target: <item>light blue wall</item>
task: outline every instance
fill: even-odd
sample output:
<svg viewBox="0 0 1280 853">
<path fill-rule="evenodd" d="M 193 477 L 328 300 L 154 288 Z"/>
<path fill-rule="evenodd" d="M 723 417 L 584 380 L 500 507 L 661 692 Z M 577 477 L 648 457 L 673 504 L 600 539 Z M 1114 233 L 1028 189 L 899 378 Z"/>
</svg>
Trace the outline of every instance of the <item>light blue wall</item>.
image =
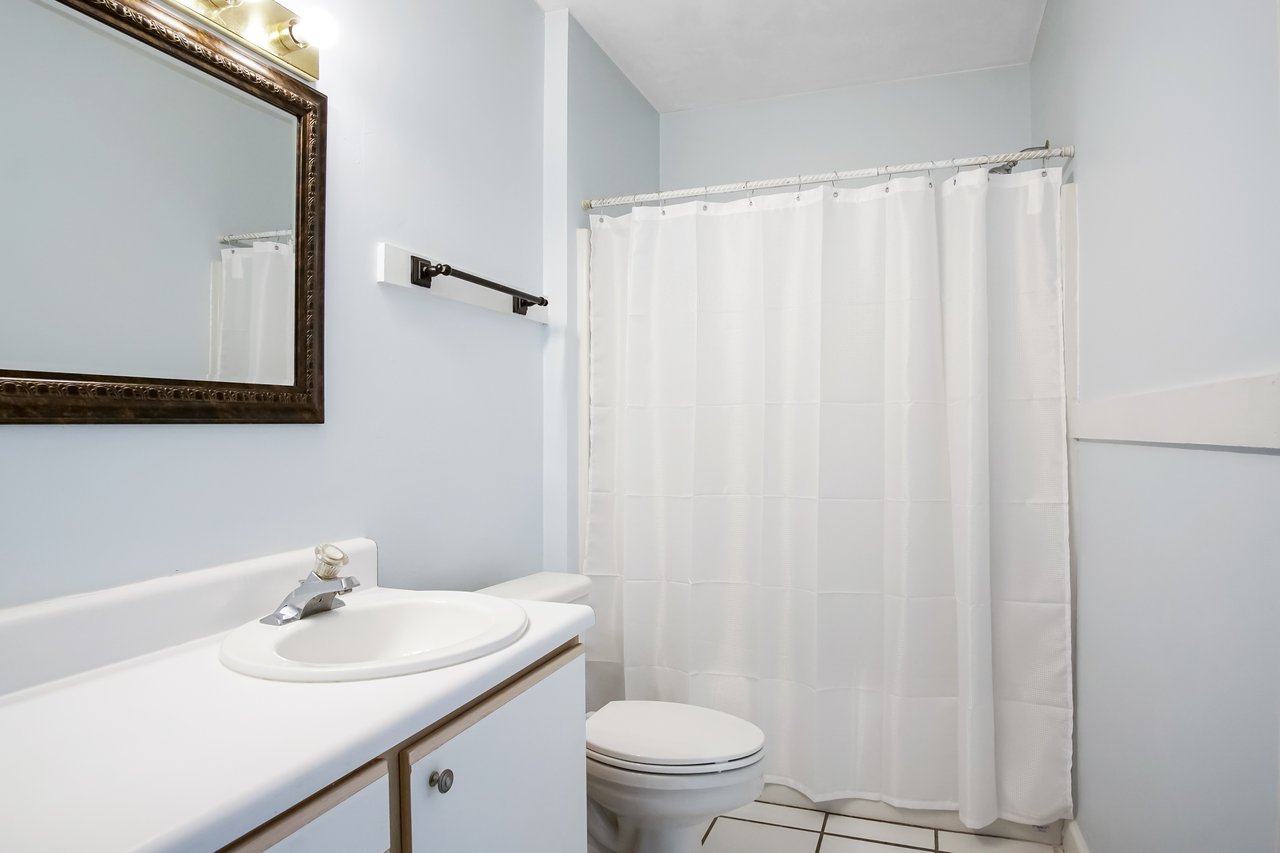
<svg viewBox="0 0 1280 853">
<path fill-rule="evenodd" d="M 369 535 L 379 543 L 382 581 L 388 585 L 473 587 L 539 567 L 542 557 L 542 327 L 375 283 L 375 243 L 381 239 L 434 253 L 459 267 L 538 290 L 541 259 L 542 13 L 532 0 L 336 0 L 327 6 L 341 26 L 341 41 L 324 52 L 323 89 L 330 97 L 326 355 L 327 422 L 321 426 L 0 426 L 1 606 L 123 583 L 351 536 Z"/>
<path fill-rule="evenodd" d="M 1091 853 L 1205 853 L 1209 851 L 1265 853 L 1276 849 L 1277 761 L 1280 726 L 1280 524 L 1280 456 L 1087 443 L 1079 447 L 1076 473 L 1077 607 L 1077 817 Z"/>
<path fill-rule="evenodd" d="M 573 228 L 588 227 L 587 214 L 580 206 L 583 199 L 634 191 L 644 191 L 657 185 L 659 178 L 659 114 L 571 16 L 568 20 L 569 71 L 568 150 L 569 154 L 568 193 L 570 223 Z"/>
<path fill-rule="evenodd" d="M 1272 0 L 1232 0 L 1214 5 L 1211 17 L 1198 5 L 1144 0 L 1049 0 L 1031 71 L 1033 134 L 1076 143 L 1081 255 L 1080 321 L 1091 337 L 1081 354 L 1081 391 L 1097 397 L 1270 372 L 1280 367 L 1280 287 L 1276 287 L 1276 200 L 1280 195 L 1280 171 L 1244 168 L 1246 149 L 1273 150 L 1280 141 L 1280 60 L 1277 49 L 1277 4 Z"/>
<path fill-rule="evenodd" d="M 1016 150 L 1034 143 L 1029 130 L 1029 83 L 1027 66 L 1013 67 L 832 90 L 814 94 L 750 102 L 732 106 L 663 114 L 661 118 L 661 183 L 663 190 Z M 615 192 L 645 192 L 647 187 L 623 188 Z"/>
<path fill-rule="evenodd" d="M 643 191 L 656 187 L 659 177 L 659 114 L 570 15 L 563 11 L 547 14 L 547 122 L 559 122 L 564 126 L 547 129 L 544 167 L 547 253 L 562 252 L 561 258 L 548 266 L 547 292 L 556 294 L 547 352 L 545 436 L 546 440 L 544 561 L 547 570 L 578 570 L 578 431 L 577 416 L 579 327 L 577 290 L 576 229 L 588 227 L 581 200 L 632 190 Z"/>
<path fill-rule="evenodd" d="M 1233 0 L 1212 9 L 1142 0 L 1050 0 L 1031 67 L 1033 133 L 1078 145 L 1073 169 L 1079 192 L 1081 397 L 1093 398 L 1280 370 L 1280 288 L 1276 288 L 1275 209 L 1279 179 L 1274 170 L 1240 168 L 1242 146 L 1265 151 L 1280 145 L 1280 59 L 1277 48 L 1277 5 L 1271 0 Z M 1280 455 L 1081 443 L 1075 473 L 1077 582 L 1077 818 L 1091 853 L 1253 851 L 1277 850 L 1277 760 L 1280 731 L 1280 515 Z"/>
</svg>

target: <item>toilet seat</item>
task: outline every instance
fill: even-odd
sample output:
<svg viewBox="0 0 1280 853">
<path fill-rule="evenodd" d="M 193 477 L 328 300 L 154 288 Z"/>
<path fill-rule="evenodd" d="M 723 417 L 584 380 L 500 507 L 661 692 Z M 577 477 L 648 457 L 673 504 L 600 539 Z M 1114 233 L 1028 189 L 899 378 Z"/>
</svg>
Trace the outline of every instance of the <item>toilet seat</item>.
<svg viewBox="0 0 1280 853">
<path fill-rule="evenodd" d="M 764 733 L 753 724 L 732 715 L 710 709 L 673 702 L 627 700 L 610 702 L 587 719 L 586 736 L 588 758 L 613 767 L 647 773 L 687 775 L 724 772 L 753 764 L 763 758 Z"/>
<path fill-rule="evenodd" d="M 588 760 L 613 767 L 635 772 L 666 775 L 683 775 L 714 774 L 749 766 L 761 760 L 765 754 L 763 749 L 752 754 L 732 761 L 706 764 L 666 765 L 629 761 L 600 753 L 588 748 L 587 753 Z"/>
</svg>

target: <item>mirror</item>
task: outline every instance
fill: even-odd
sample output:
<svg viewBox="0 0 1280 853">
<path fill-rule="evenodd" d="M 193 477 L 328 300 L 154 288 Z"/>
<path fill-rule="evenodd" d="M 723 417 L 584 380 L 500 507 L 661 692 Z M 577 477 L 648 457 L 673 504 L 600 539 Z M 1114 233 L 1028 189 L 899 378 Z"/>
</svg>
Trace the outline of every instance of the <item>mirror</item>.
<svg viewBox="0 0 1280 853">
<path fill-rule="evenodd" d="M 0 73 L 25 85 L 4 87 L 0 107 L 20 132 L 0 135 L 0 258 L 0 422 L 322 422 L 322 273 L 325 103 L 324 96 L 151 0 L 10 0 L 0 14 Z"/>
</svg>

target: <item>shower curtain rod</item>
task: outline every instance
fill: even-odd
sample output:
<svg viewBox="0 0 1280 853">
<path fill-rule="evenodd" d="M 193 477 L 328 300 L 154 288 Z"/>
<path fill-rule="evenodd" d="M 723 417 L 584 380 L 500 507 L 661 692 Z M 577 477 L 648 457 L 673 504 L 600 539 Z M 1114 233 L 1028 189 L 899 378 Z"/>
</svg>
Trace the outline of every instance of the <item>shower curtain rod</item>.
<svg viewBox="0 0 1280 853">
<path fill-rule="evenodd" d="M 292 229 L 284 229 L 282 230 L 275 230 L 226 235 L 219 237 L 219 243 L 224 244 L 228 244 L 238 242 L 248 242 L 252 241 L 278 237 L 288 237 L 292 238 L 293 234 Z"/>
<path fill-rule="evenodd" d="M 1027 160 L 1070 159 L 1076 153 L 1073 145 L 1033 149 L 1010 153 L 914 163 L 744 182 L 584 200 L 581 206 L 587 210 L 647 202 L 700 197 L 710 195 L 811 184 L 819 184 L 836 181 L 932 170 L 1019 162 Z"/>
</svg>

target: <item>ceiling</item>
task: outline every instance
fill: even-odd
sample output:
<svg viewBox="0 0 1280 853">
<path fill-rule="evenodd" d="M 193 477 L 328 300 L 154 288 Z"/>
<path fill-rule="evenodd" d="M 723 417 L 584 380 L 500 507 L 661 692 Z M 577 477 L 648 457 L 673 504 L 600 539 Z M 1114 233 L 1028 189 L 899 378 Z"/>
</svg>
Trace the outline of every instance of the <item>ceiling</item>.
<svg viewBox="0 0 1280 853">
<path fill-rule="evenodd" d="M 847 86 L 1019 64 L 1031 58 L 1046 0 L 537 0 L 545 10 L 567 9 L 660 112 L 700 108 Z"/>
</svg>

